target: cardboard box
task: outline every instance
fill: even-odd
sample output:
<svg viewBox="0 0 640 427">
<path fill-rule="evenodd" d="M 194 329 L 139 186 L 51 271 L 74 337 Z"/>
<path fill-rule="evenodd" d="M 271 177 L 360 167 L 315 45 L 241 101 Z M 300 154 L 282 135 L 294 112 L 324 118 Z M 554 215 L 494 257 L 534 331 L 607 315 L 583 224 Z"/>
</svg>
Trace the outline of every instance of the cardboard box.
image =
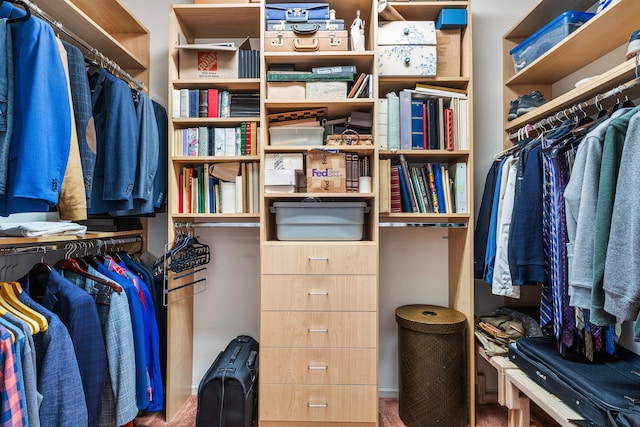
<svg viewBox="0 0 640 427">
<path fill-rule="evenodd" d="M 437 42 L 436 48 L 437 52 L 436 77 L 461 77 L 461 29 L 450 29 L 448 30 L 436 30 Z"/>
<path fill-rule="evenodd" d="M 190 44 L 182 42 L 175 47 L 179 50 L 178 60 L 179 64 L 179 79 L 205 79 L 212 78 L 237 79 L 239 75 L 238 70 L 239 53 L 238 53 L 239 47 L 231 46 L 215 43 Z M 249 38 L 239 48 L 246 49 L 251 49 Z"/>
<path fill-rule="evenodd" d="M 346 192 L 346 157 L 344 152 L 337 152 L 321 150 L 310 150 L 307 155 L 307 171 L 306 175 L 307 179 L 307 192 L 314 192 L 333 193 Z"/>
<path fill-rule="evenodd" d="M 306 84 L 306 99 L 346 99 L 347 95 L 347 81 L 308 81 Z"/>
<path fill-rule="evenodd" d="M 271 100 L 276 99 L 285 99 L 289 100 L 294 99 L 305 99 L 306 95 L 306 87 L 305 82 L 300 82 L 292 81 L 290 82 L 267 82 L 267 98 Z"/>
</svg>

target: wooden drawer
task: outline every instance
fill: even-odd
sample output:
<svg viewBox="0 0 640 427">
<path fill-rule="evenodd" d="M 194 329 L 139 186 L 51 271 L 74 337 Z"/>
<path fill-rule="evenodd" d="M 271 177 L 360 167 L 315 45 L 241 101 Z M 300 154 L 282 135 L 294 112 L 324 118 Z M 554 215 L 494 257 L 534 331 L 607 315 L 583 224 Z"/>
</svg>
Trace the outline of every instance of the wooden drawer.
<svg viewBox="0 0 640 427">
<path fill-rule="evenodd" d="M 316 242 L 308 243 L 302 244 L 272 245 L 262 244 L 261 269 L 262 274 L 377 274 L 377 245 L 353 245 L 327 244 Z"/>
<path fill-rule="evenodd" d="M 373 312 L 325 312 L 261 311 L 261 347 L 362 347 L 377 348 L 377 314 Z"/>
<path fill-rule="evenodd" d="M 377 405 L 378 401 L 376 385 L 359 386 L 303 386 L 267 384 L 261 384 L 259 393 L 260 399 L 259 411 L 261 421 L 287 421 L 346 422 L 375 422 L 378 416 Z"/>
<path fill-rule="evenodd" d="M 370 348 L 311 349 L 297 348 L 268 348 L 262 347 L 260 354 L 260 381 L 265 384 L 269 383 L 274 384 L 343 384 L 376 385 L 377 355 L 376 349 Z"/>
<path fill-rule="evenodd" d="M 333 311 L 374 311 L 378 310 L 377 291 L 377 276 L 372 275 L 262 275 L 261 310 Z"/>
</svg>

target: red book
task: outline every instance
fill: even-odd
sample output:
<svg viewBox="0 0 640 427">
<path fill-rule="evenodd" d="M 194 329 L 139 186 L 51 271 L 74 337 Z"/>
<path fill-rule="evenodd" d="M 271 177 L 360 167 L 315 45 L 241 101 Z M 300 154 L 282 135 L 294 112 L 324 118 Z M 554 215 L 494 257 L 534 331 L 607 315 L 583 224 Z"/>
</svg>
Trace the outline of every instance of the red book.
<svg viewBox="0 0 640 427">
<path fill-rule="evenodd" d="M 178 213 L 184 213 L 183 197 L 184 187 L 184 177 L 183 173 L 179 173 L 178 194 Z"/>
<path fill-rule="evenodd" d="M 392 165 L 390 171 L 390 186 L 391 208 L 391 213 L 401 213 L 402 209 L 400 189 L 400 179 L 398 167 L 397 165 Z"/>
<path fill-rule="evenodd" d="M 208 89 L 208 117 L 215 118 L 219 117 L 218 106 L 218 101 L 219 93 L 218 89 Z"/>
<path fill-rule="evenodd" d="M 253 122 L 246 122 L 246 149 L 245 151 L 248 156 L 253 154 L 252 151 L 252 146 L 251 142 L 252 132 L 254 132 L 253 127 Z"/>
<path fill-rule="evenodd" d="M 454 150 L 453 131 L 453 113 L 452 109 L 448 108 L 444 110 L 445 116 L 445 146 L 446 150 L 452 151 Z"/>
</svg>

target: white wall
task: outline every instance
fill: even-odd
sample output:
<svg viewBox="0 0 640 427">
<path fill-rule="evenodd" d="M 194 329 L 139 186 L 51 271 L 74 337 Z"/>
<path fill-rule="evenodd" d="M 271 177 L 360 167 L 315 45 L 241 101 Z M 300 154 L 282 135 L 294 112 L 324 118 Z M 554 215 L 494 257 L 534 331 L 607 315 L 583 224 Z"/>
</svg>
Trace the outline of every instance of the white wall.
<svg viewBox="0 0 640 427">
<path fill-rule="evenodd" d="M 259 238 L 257 229 L 218 229 L 200 229 L 201 240 L 212 245 L 212 262 L 208 267 L 207 289 L 195 297 L 193 384 L 195 388 L 212 361 L 232 337 L 245 333 L 259 337 Z M 379 382 L 381 395 L 394 395 L 397 391 L 397 327 L 394 316 L 397 306 L 410 303 L 446 304 L 447 262 L 445 233 L 439 229 L 415 228 L 382 228 L 380 235 L 380 365 Z M 474 111 L 475 195 L 477 208 L 481 197 L 485 176 L 493 155 L 502 146 L 502 91 L 501 36 L 536 2 L 533 0 L 473 0 Z M 170 3 L 192 3 L 187 1 L 143 0 L 121 0 L 151 32 L 150 96 L 166 107 L 167 93 L 168 12 Z M 166 217 L 150 220 L 150 250 L 157 255 L 161 254 L 166 234 Z M 480 282 L 477 286 L 477 306 L 494 308 L 501 303 L 487 293 L 487 285 Z"/>
</svg>

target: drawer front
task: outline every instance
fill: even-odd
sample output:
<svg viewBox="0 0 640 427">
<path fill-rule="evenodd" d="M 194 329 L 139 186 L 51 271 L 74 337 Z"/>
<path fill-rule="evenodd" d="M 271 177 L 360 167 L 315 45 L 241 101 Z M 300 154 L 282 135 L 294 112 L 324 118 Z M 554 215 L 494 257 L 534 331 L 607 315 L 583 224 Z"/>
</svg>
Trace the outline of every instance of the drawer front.
<svg viewBox="0 0 640 427">
<path fill-rule="evenodd" d="M 342 245 L 313 242 L 302 244 L 272 245 L 262 244 L 261 267 L 262 274 L 377 274 L 377 245 Z"/>
<path fill-rule="evenodd" d="M 375 422 L 378 416 L 377 409 L 378 399 L 376 386 L 371 385 L 361 386 L 304 386 L 261 384 L 259 394 L 261 400 L 259 407 L 261 421 L 286 421 L 345 422 Z"/>
<path fill-rule="evenodd" d="M 377 276 L 372 275 L 262 275 L 261 310 L 333 311 L 376 311 L 378 307 L 377 294 Z"/>
<path fill-rule="evenodd" d="M 288 348 L 268 348 L 262 347 L 260 354 L 260 381 L 265 384 L 304 384 L 308 385 L 333 384 L 376 385 L 377 355 L 376 349 L 351 348 L 331 349 L 326 348 L 318 349 Z"/>
<path fill-rule="evenodd" d="M 380 76 L 414 76 L 431 77 L 436 76 L 437 66 L 436 58 L 437 54 L 436 46 L 416 45 L 396 45 L 392 46 L 378 46 L 378 72 Z"/>
<path fill-rule="evenodd" d="M 380 21 L 378 28 L 378 45 L 436 45 L 437 40 L 434 21 Z"/>
<path fill-rule="evenodd" d="M 377 314 L 373 312 L 317 312 L 261 311 L 261 347 L 335 347 L 360 347 L 377 348 Z"/>
</svg>

